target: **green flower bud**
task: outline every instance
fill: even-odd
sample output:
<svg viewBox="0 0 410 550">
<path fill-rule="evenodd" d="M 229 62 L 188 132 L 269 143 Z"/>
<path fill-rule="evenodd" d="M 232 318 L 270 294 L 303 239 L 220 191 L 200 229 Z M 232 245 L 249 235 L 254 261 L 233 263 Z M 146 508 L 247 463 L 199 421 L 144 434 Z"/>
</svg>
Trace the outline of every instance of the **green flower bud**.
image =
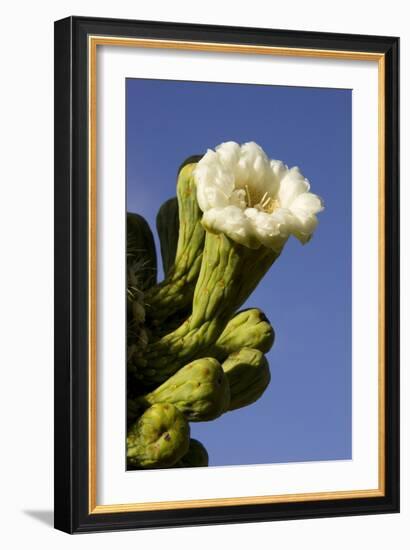
<svg viewBox="0 0 410 550">
<path fill-rule="evenodd" d="M 229 384 L 231 398 L 228 410 L 232 410 L 244 407 L 254 402 L 263 394 L 270 382 L 270 374 L 268 361 L 262 352 L 258 350 L 248 348 L 244 348 L 239 351 L 232 353 L 222 365 L 224 371 Z"/>
<path fill-rule="evenodd" d="M 167 403 L 158 403 L 147 409 L 137 422 L 132 425 L 128 432 L 127 441 L 127 463 L 130 468 L 164 468 L 171 467 L 189 451 L 190 433 L 189 425 L 182 413 L 174 405 Z"/>
<path fill-rule="evenodd" d="M 142 401 L 149 405 L 166 402 L 171 403 L 180 409 L 189 421 L 205 421 L 212 420 L 220 416 L 229 405 L 230 399 L 228 382 L 218 361 L 213 358 L 201 358 L 185 366 L 155 390 L 144 397 Z"/>
<path fill-rule="evenodd" d="M 260 309 L 253 308 L 244 310 L 238 313 L 229 321 L 221 335 L 215 343 L 211 351 L 210 355 L 221 361 L 226 359 L 228 355 L 245 347 L 259 350 L 266 353 L 270 350 L 274 342 L 275 335 L 273 328 L 265 315 Z"/>
</svg>

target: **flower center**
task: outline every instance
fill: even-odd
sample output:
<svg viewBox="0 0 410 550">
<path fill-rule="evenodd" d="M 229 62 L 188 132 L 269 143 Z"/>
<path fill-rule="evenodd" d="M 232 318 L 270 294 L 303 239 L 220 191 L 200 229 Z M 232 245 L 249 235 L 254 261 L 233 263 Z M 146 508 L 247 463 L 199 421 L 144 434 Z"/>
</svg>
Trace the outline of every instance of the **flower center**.
<svg viewBox="0 0 410 550">
<path fill-rule="evenodd" d="M 255 208 L 261 211 L 271 214 L 275 210 L 280 207 L 279 199 L 273 199 L 266 191 L 260 200 L 255 197 L 248 185 L 245 185 L 247 207 L 251 208 Z"/>
</svg>

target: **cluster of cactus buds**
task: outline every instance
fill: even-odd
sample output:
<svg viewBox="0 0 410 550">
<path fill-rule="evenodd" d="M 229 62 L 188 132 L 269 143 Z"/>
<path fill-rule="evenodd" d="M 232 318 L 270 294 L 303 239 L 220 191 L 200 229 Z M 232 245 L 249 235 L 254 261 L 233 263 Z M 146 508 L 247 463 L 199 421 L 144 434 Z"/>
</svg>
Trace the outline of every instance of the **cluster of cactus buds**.
<svg viewBox="0 0 410 550">
<path fill-rule="evenodd" d="M 127 393 L 128 411 L 127 460 L 129 469 L 197 467 L 208 466 L 208 453 L 200 442 L 190 438 L 190 422 L 210 421 L 233 410 L 250 405 L 262 395 L 270 381 L 269 366 L 265 355 L 274 343 L 274 332 L 266 316 L 257 308 L 238 311 L 280 253 L 265 247 L 251 249 L 233 241 L 224 234 L 214 234 L 204 229 L 196 192 L 195 167 L 200 157 L 190 157 L 180 168 L 177 176 L 176 197 L 168 200 L 160 207 L 157 217 L 157 229 L 161 245 L 164 280 L 157 284 L 157 265 L 153 235 L 146 221 L 139 214 L 127 213 L 127 334 L 128 360 Z"/>
</svg>

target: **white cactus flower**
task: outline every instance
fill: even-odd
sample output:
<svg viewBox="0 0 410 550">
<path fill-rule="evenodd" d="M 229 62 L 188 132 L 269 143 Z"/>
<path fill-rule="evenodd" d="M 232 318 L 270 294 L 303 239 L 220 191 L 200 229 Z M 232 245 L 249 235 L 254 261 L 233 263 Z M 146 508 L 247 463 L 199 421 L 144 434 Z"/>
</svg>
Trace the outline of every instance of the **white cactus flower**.
<svg viewBox="0 0 410 550">
<path fill-rule="evenodd" d="M 250 248 L 258 248 L 262 245 L 279 252 L 291 233 L 304 244 L 310 239 L 318 223 L 316 214 L 324 209 L 322 201 L 317 195 L 309 192 L 310 184 L 297 167 L 289 168 L 279 160 L 269 160 L 262 148 L 258 144 L 251 142 L 240 145 L 234 142 L 225 142 L 216 147 L 215 151 L 209 149 L 199 162 L 194 172 L 197 189 L 198 204 L 203 212 L 202 223 L 207 230 L 214 233 L 224 233 L 233 240 Z"/>
</svg>

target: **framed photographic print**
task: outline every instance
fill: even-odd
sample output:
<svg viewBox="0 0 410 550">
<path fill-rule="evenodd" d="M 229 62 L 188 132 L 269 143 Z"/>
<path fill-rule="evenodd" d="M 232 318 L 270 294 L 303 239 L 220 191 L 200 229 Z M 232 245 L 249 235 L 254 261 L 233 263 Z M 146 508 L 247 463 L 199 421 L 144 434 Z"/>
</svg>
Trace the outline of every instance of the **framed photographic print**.
<svg viewBox="0 0 410 550">
<path fill-rule="evenodd" d="M 69 533 L 95 531 L 397 512 L 399 508 L 399 307 L 398 38 L 72 17 L 55 23 L 55 527 Z"/>
</svg>

